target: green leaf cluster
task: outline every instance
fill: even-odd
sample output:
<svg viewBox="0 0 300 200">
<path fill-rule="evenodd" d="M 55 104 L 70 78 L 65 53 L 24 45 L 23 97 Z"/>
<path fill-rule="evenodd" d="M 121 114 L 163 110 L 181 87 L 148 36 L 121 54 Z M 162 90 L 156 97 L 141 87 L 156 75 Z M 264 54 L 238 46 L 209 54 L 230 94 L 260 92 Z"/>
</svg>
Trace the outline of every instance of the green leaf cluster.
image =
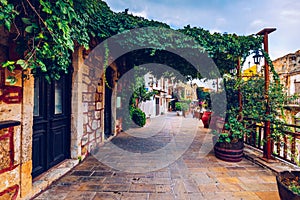
<svg viewBox="0 0 300 200">
<path fill-rule="evenodd" d="M 176 110 L 179 111 L 187 111 L 189 108 L 189 104 L 185 102 L 176 102 L 175 105 Z"/>
<path fill-rule="evenodd" d="M 224 130 L 225 128 L 225 133 L 218 133 L 223 136 L 219 138 L 219 141 L 224 141 L 228 142 L 237 141 L 243 138 L 246 134 L 250 134 L 249 126 L 253 124 L 263 124 L 267 121 L 271 121 L 272 127 L 271 136 L 273 140 L 278 141 L 282 138 L 284 131 L 286 131 L 284 115 L 283 113 L 287 95 L 279 81 L 274 77 L 278 76 L 274 70 L 273 78 L 270 83 L 268 91 L 265 91 L 265 79 L 261 76 L 254 76 L 245 80 L 234 77 L 227 77 L 224 81 L 227 99 L 227 109 Z M 242 112 L 239 111 L 238 94 L 239 88 L 242 96 Z M 269 107 L 269 112 L 267 115 L 266 108 Z M 269 101 L 266 101 L 266 94 L 268 97 Z"/>
<path fill-rule="evenodd" d="M 139 45 L 149 47 L 149 41 L 151 41 L 152 49 L 144 50 L 138 53 L 133 53 L 130 55 L 136 55 L 143 54 L 141 58 L 145 61 L 145 54 L 148 60 L 159 61 L 163 64 L 177 63 L 173 67 L 181 70 L 182 75 L 189 75 L 192 77 L 202 77 L 187 61 L 169 54 L 164 51 L 171 47 L 182 48 L 182 51 L 189 53 L 186 48 L 191 46 L 192 39 L 198 42 L 192 46 L 200 51 L 207 50 L 223 74 L 236 66 L 236 55 L 244 57 L 248 55 L 251 49 L 257 49 L 261 44 L 261 38 L 256 36 L 238 36 L 235 34 L 222 34 L 218 33 L 210 34 L 209 31 L 199 28 L 187 26 L 176 31 L 182 33 L 187 37 L 178 36 L 177 32 L 171 33 L 164 31 L 166 29 L 171 29 L 167 24 L 131 15 L 126 11 L 117 13 L 112 11 L 104 1 L 98 0 L 39 0 L 13 1 L 0 0 L 0 25 L 4 24 L 9 31 L 13 23 L 16 29 L 13 33 L 17 32 L 15 40 L 22 55 L 19 62 L 24 70 L 31 69 L 34 74 L 43 74 L 49 79 L 59 79 L 62 73 L 67 73 L 70 67 L 72 58 L 72 53 L 78 45 L 83 45 L 86 49 L 93 48 L 102 41 L 107 38 L 119 33 L 125 32 L 132 29 L 144 27 L 156 27 L 161 30 L 161 34 L 152 34 L 148 32 L 130 40 L 119 41 L 119 46 L 127 45 L 127 47 Z M 130 62 L 137 64 L 143 62 L 129 58 Z M 11 66 L 10 69 L 15 68 Z"/>
</svg>

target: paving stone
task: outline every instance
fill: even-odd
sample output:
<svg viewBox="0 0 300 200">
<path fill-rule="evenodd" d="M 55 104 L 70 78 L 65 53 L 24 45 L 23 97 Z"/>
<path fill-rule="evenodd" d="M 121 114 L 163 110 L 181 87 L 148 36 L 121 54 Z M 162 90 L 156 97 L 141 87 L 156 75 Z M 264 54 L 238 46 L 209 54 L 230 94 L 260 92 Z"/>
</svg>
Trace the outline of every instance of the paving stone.
<svg viewBox="0 0 300 200">
<path fill-rule="evenodd" d="M 242 191 L 240 192 L 234 192 L 233 194 L 233 198 L 236 198 L 242 200 L 262 200 L 253 192 L 246 191 Z"/>
<path fill-rule="evenodd" d="M 224 183 L 222 184 L 218 184 L 217 186 L 221 191 L 226 192 L 234 192 L 241 191 L 245 191 L 245 190 L 240 184 L 234 183 Z"/>
<path fill-rule="evenodd" d="M 209 167 L 209 170 L 213 172 L 226 172 L 229 170 L 225 167 Z"/>
<path fill-rule="evenodd" d="M 198 187 L 197 186 L 193 181 L 188 179 L 184 179 L 184 180 L 183 184 L 184 182 L 185 191 L 188 193 L 198 193 L 200 192 Z"/>
<path fill-rule="evenodd" d="M 122 195 L 123 194 L 109 193 L 96 193 L 96 195 L 95 195 L 93 200 L 120 200 Z"/>
<path fill-rule="evenodd" d="M 268 175 L 264 175 L 259 177 L 264 181 L 262 182 L 269 183 L 276 183 L 276 177 L 274 176 Z"/>
<path fill-rule="evenodd" d="M 205 200 L 205 197 L 200 193 L 197 193 L 193 194 L 188 194 L 184 195 L 184 199 L 189 200 Z"/>
<path fill-rule="evenodd" d="M 105 186 L 103 185 L 91 185 L 83 184 L 85 185 L 81 185 L 78 189 L 80 191 L 96 191 L 100 192 L 98 191 L 103 191 L 103 190 Z"/>
<path fill-rule="evenodd" d="M 111 176 L 107 177 L 103 180 L 104 185 L 105 184 L 118 184 L 122 183 L 126 184 L 124 183 L 130 184 L 130 182 L 131 184 L 130 179 L 123 177 L 109 177 Z"/>
<path fill-rule="evenodd" d="M 151 193 L 149 196 L 149 200 L 175 200 L 175 196 L 171 194 L 157 194 Z"/>
<path fill-rule="evenodd" d="M 81 185 L 85 185 L 83 184 L 90 185 L 97 185 L 102 184 L 105 179 L 105 177 L 100 177 L 102 178 L 96 177 L 82 177 L 82 179 L 80 179 L 80 181 L 76 184 Z"/>
<path fill-rule="evenodd" d="M 170 185 L 158 185 L 156 184 L 155 188 L 156 186 L 156 192 L 159 193 L 172 193 L 172 189 Z"/>
<path fill-rule="evenodd" d="M 90 171 L 75 171 L 70 175 L 75 176 L 89 176 L 94 172 Z"/>
<path fill-rule="evenodd" d="M 152 180 L 151 178 L 151 183 L 154 184 L 170 184 L 171 183 L 171 179 L 169 178 L 153 178 Z"/>
<path fill-rule="evenodd" d="M 103 176 L 107 177 L 112 176 L 113 173 L 108 171 L 95 171 L 90 175 L 93 176 Z"/>
<path fill-rule="evenodd" d="M 198 187 L 201 192 L 201 193 L 205 194 L 203 193 L 211 193 L 218 192 L 222 191 L 217 187 L 217 184 L 202 184 L 198 185 Z"/>
<path fill-rule="evenodd" d="M 238 200 L 279 199 L 278 195 L 276 182 L 274 174 L 267 170 L 256 165 L 245 159 L 238 163 L 230 163 L 219 160 L 214 155 L 213 150 L 208 154 L 199 151 L 203 142 L 208 144 L 212 141 L 210 137 L 205 136 L 209 133 L 207 129 L 199 128 L 197 134 L 189 148 L 178 160 L 166 167 L 151 171 L 153 167 L 162 165 L 165 157 L 146 156 L 140 159 L 134 158 L 127 162 L 120 162 L 126 154 L 111 153 L 110 149 L 104 145 L 98 150 L 102 153 L 107 152 L 108 155 L 106 164 L 100 162 L 92 156 L 88 157 L 70 172 L 59 180 L 55 182 L 44 192 L 34 199 L 40 200 L 63 199 L 124 200 L 198 200 L 204 199 L 211 200 L 221 200 L 225 199 L 232 200 Z M 170 134 L 177 134 L 179 129 L 177 121 L 180 118 L 169 116 L 169 120 L 173 122 L 163 130 L 158 135 L 144 141 L 139 141 L 138 145 L 134 145 L 135 139 L 129 139 L 134 143 L 129 143 L 124 135 L 119 135 L 115 138 L 122 137 L 118 144 L 130 151 L 143 152 L 157 148 L 168 143 L 170 138 Z M 145 171 L 143 162 L 147 164 L 149 171 L 144 173 L 125 172 L 111 168 L 108 166 L 128 167 L 142 171 Z M 181 137 L 178 146 L 187 138 Z M 173 155 L 173 152 L 167 150 L 166 155 Z M 160 120 L 159 117 L 152 120 Z"/>
<path fill-rule="evenodd" d="M 213 178 L 218 178 L 216 177 L 221 178 L 229 178 L 230 177 L 228 173 L 229 172 L 208 172 L 206 173 L 208 177 Z"/>
<path fill-rule="evenodd" d="M 108 185 L 101 185 L 105 187 L 104 188 L 103 191 L 106 192 L 125 192 L 129 191 L 130 186 L 129 184 L 125 185 L 127 184 L 106 184 Z"/>
<path fill-rule="evenodd" d="M 249 191 L 277 191 L 277 186 L 274 182 L 274 184 L 270 183 L 258 183 L 254 184 L 250 183 L 245 183 L 240 185 L 246 190 Z"/>
<path fill-rule="evenodd" d="M 272 200 L 270 199 L 275 200 L 280 200 L 280 198 L 278 193 L 277 191 L 275 192 L 255 192 L 255 193 L 260 199 L 265 200 Z"/>
<path fill-rule="evenodd" d="M 226 178 L 222 177 L 218 177 L 217 179 L 219 183 L 225 184 L 240 183 L 239 179 L 235 177 L 224 177 Z"/>
<path fill-rule="evenodd" d="M 210 177 L 205 173 L 198 173 L 192 176 L 192 177 L 198 185 L 201 184 L 206 184 L 215 183 L 216 181 L 215 179 Z"/>
<path fill-rule="evenodd" d="M 149 196 L 149 194 L 147 193 L 123 193 L 121 197 L 121 200 L 148 200 Z"/>
<path fill-rule="evenodd" d="M 65 200 L 92 200 L 94 197 L 96 193 L 97 192 L 93 192 L 79 191 L 73 191 L 69 193 L 68 194 L 64 199 Z"/>
<path fill-rule="evenodd" d="M 70 192 L 71 191 L 63 190 L 53 190 L 51 189 L 46 191 L 40 195 L 39 195 L 37 199 L 41 199 L 52 200 L 65 199 L 66 197 Z"/>
<path fill-rule="evenodd" d="M 80 186 L 78 183 L 74 183 L 73 185 L 53 185 L 52 187 L 56 188 L 58 190 L 62 190 L 69 191 L 67 190 L 72 191 L 77 190 L 81 187 Z"/>
<path fill-rule="evenodd" d="M 60 183 L 73 183 L 73 184 L 80 181 L 81 177 L 71 176 L 65 176 L 60 179 Z"/>
<path fill-rule="evenodd" d="M 154 193 L 156 192 L 156 188 L 154 184 L 132 184 L 130 188 L 130 192 L 134 192 L 147 193 Z"/>
<path fill-rule="evenodd" d="M 110 169 L 109 167 L 101 165 L 96 165 L 98 166 L 94 166 L 91 170 L 92 171 L 106 171 Z"/>
<path fill-rule="evenodd" d="M 244 177 L 238 177 L 238 178 L 241 182 L 242 183 L 256 184 L 257 183 L 260 181 L 262 181 L 261 178 L 260 178 L 256 176 L 246 177 L 242 176 Z"/>
<path fill-rule="evenodd" d="M 233 200 L 233 193 L 231 192 L 211 192 L 209 193 L 205 193 L 203 194 L 204 198 L 204 199 L 211 200 Z"/>
<path fill-rule="evenodd" d="M 170 178 L 170 173 L 167 171 L 163 172 L 155 172 L 154 176 L 157 178 Z"/>
<path fill-rule="evenodd" d="M 173 190 L 176 198 L 179 199 L 184 199 L 184 197 L 186 193 L 186 192 L 183 181 L 184 180 L 176 179 L 174 183 L 174 185 Z"/>
</svg>

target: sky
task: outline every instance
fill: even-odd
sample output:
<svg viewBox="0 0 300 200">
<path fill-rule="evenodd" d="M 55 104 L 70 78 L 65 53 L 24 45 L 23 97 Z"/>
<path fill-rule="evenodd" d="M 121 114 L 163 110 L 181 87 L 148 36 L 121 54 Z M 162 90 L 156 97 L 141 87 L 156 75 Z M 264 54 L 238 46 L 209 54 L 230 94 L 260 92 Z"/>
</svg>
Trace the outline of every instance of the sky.
<svg viewBox="0 0 300 200">
<path fill-rule="evenodd" d="M 239 35 L 246 35 L 255 34 L 264 28 L 277 28 L 277 30 L 269 35 L 269 51 L 272 61 L 289 53 L 293 53 L 300 49 L 300 0 L 104 0 L 110 7 L 114 11 L 118 12 L 123 11 L 128 8 L 130 13 L 147 18 L 163 22 L 169 24 L 173 29 L 182 28 L 187 25 L 203 28 L 211 32 L 230 33 L 235 33 Z"/>
</svg>

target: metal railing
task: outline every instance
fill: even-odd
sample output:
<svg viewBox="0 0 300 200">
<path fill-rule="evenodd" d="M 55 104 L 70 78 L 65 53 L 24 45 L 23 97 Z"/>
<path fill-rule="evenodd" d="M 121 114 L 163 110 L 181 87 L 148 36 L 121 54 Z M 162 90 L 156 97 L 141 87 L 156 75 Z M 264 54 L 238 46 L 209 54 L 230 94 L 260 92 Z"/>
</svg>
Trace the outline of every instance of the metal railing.
<svg viewBox="0 0 300 200">
<path fill-rule="evenodd" d="M 273 156 L 284 160 L 293 164 L 299 164 L 300 160 L 299 154 L 300 150 L 300 126 L 288 124 L 281 125 L 280 128 L 276 128 L 274 124 L 271 124 L 271 133 L 274 137 L 273 136 L 271 141 L 272 151 Z M 265 141 L 264 136 L 264 128 L 263 124 L 253 124 L 247 127 L 250 131 L 250 134 L 246 135 L 244 139 L 245 143 L 255 148 L 264 151 L 264 145 Z"/>
</svg>

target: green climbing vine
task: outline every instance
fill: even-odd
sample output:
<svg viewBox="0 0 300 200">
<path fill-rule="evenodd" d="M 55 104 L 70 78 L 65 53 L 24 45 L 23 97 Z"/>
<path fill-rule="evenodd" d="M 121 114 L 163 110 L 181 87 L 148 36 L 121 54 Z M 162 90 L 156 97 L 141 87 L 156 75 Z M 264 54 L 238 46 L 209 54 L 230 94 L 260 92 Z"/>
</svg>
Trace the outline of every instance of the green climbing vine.
<svg viewBox="0 0 300 200">
<path fill-rule="evenodd" d="M 31 69 L 33 74 L 44 74 L 47 79 L 59 79 L 62 73 L 67 73 L 71 63 L 72 52 L 77 45 L 82 45 L 87 49 L 94 46 L 90 44 L 92 39 L 99 43 L 107 38 L 124 31 L 136 28 L 153 26 L 163 29 L 164 28 L 171 29 L 168 25 L 163 23 L 131 15 L 127 11 L 116 13 L 111 10 L 104 1 L 98 0 L 59 0 L 55 1 L 51 0 L 28 0 L 14 1 L 0 0 L 0 24 L 3 24 L 14 36 L 14 42 L 18 44 L 18 50 L 20 53 L 20 57 L 17 61 L 9 60 L 2 63 L 2 67 L 6 68 L 13 72 L 17 65 L 21 66 L 23 70 Z M 218 33 L 210 34 L 209 31 L 199 28 L 187 26 L 176 31 L 178 31 L 188 36 L 186 40 L 182 41 L 177 38 L 176 34 L 171 35 L 172 40 L 162 44 L 161 39 L 170 38 L 170 34 L 162 31 L 161 35 L 152 35 L 146 34 L 137 38 L 133 38 L 125 45 L 140 45 L 147 41 L 147 37 L 151 38 L 154 49 L 148 52 L 152 57 L 156 54 L 156 50 L 161 51 L 173 46 L 178 47 L 185 48 L 185 41 L 189 41 L 188 37 L 194 38 L 209 54 L 212 57 L 222 73 L 224 73 L 235 67 L 237 55 L 245 57 L 249 54 L 251 49 L 256 49 L 260 46 L 262 41 L 260 37 L 254 36 L 239 36 L 235 34 L 222 34 Z M 188 64 L 181 62 L 179 66 L 182 70 Z M 183 72 L 188 75 L 189 69 Z M 194 47 L 199 49 L 199 44 Z M 193 77 L 198 76 L 194 72 Z"/>
<path fill-rule="evenodd" d="M 44 74 L 48 80 L 55 79 L 59 79 L 62 73 L 67 73 L 70 66 L 72 53 L 76 45 L 83 45 L 87 50 L 90 46 L 91 39 L 95 39 L 99 42 L 106 38 L 121 32 L 127 29 L 146 26 L 158 26 L 163 24 L 158 22 L 147 20 L 143 18 L 133 16 L 126 13 L 116 13 L 112 12 L 105 2 L 98 0 L 83 1 L 75 0 L 59 0 L 55 1 L 49 0 L 30 0 L 12 1 L 0 0 L 0 25 L 4 25 L 7 30 L 11 32 L 15 37 L 13 41 L 17 44 L 20 58 L 17 60 L 8 60 L 2 63 L 2 67 L 12 71 L 19 65 L 24 70 L 31 69 L 33 74 Z"/>
</svg>

